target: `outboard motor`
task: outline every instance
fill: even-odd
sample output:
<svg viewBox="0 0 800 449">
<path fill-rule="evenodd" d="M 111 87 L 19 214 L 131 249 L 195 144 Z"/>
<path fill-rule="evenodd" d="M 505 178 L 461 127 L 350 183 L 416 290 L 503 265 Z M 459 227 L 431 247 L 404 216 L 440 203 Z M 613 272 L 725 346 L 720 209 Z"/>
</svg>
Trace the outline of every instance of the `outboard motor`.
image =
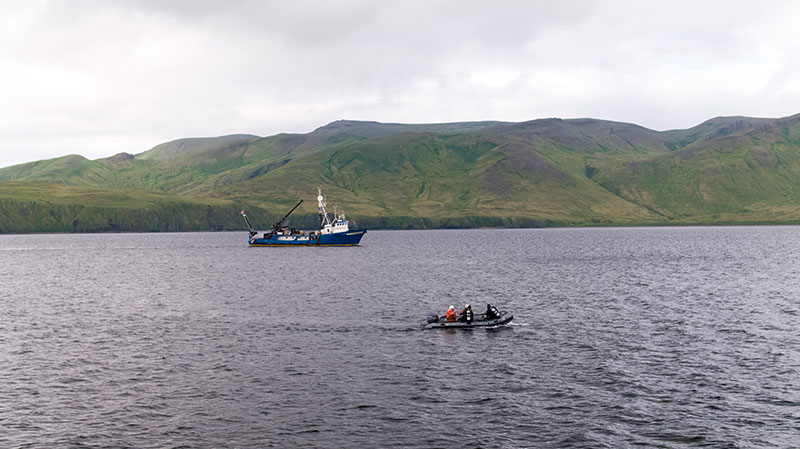
<svg viewBox="0 0 800 449">
<path fill-rule="evenodd" d="M 427 317 L 427 323 L 435 323 L 439 321 L 439 316 L 436 314 L 429 314 Z"/>
</svg>

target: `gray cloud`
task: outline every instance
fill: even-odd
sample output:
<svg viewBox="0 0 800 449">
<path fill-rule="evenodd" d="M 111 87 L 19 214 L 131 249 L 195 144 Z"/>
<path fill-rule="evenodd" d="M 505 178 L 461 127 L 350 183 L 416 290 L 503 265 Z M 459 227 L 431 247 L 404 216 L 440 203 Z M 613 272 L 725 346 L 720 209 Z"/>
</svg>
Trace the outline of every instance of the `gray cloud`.
<svg viewBox="0 0 800 449">
<path fill-rule="evenodd" d="M 799 112 L 800 83 L 795 80 L 800 39 L 792 21 L 800 11 L 800 3 L 768 2 L 754 8 L 751 2 L 721 1 L 642 2 L 630 1 L 517 2 L 439 1 L 375 2 L 355 0 L 331 2 L 199 1 L 86 1 L 3 2 L 0 6 L 0 166 L 74 153 L 97 159 L 122 151 L 138 153 L 169 139 L 243 132 L 266 135 L 282 132 L 306 132 L 339 118 L 405 122 L 433 122 L 471 120 L 526 120 L 544 117 L 593 117 L 632 122 L 657 129 L 686 128 L 717 115 L 783 116 Z"/>
</svg>

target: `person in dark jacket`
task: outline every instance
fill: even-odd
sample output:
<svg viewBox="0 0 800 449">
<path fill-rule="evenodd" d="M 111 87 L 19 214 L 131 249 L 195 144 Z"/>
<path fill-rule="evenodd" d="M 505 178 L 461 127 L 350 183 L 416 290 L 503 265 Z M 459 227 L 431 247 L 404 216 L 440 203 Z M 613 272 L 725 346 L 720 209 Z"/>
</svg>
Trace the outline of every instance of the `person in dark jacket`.
<svg viewBox="0 0 800 449">
<path fill-rule="evenodd" d="M 474 314 L 471 308 L 471 304 L 466 304 L 464 309 L 460 312 L 459 317 L 459 321 L 464 322 L 471 324 L 473 320 Z"/>
<path fill-rule="evenodd" d="M 496 319 L 500 317 L 500 313 L 497 308 L 491 305 L 492 304 L 487 304 L 486 310 L 485 315 L 486 313 L 486 319 L 488 320 L 492 320 Z"/>
</svg>

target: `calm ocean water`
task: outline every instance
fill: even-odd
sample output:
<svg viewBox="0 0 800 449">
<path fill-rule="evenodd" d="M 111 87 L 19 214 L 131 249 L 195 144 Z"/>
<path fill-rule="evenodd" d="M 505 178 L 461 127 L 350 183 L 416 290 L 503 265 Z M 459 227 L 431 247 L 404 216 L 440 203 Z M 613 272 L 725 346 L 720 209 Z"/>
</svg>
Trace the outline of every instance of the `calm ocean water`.
<svg viewBox="0 0 800 449">
<path fill-rule="evenodd" d="M 562 448 L 687 447 L 743 448 L 800 447 L 800 228 L 793 227 L 400 231 L 370 231 L 357 248 L 247 248 L 246 233 L 63 235 L 0 236 L 0 448 L 133 447 L 137 448 L 302 447 L 557 447 Z M 511 326 L 490 330 L 419 330 L 426 314 L 467 302 L 482 311 L 488 301 L 516 315 Z"/>
</svg>

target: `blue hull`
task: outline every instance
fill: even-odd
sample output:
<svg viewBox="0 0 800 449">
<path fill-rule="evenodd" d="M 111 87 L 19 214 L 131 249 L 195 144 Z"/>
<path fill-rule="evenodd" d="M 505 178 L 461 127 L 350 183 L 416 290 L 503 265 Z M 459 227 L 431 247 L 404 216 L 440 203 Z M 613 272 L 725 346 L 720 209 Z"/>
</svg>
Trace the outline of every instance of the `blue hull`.
<svg viewBox="0 0 800 449">
<path fill-rule="evenodd" d="M 362 229 L 332 234 L 324 234 L 310 235 L 306 233 L 295 235 L 273 235 L 268 238 L 253 238 L 250 242 L 249 246 L 254 247 L 294 246 L 354 246 L 358 245 L 361 239 L 366 232 L 366 229 Z"/>
</svg>

